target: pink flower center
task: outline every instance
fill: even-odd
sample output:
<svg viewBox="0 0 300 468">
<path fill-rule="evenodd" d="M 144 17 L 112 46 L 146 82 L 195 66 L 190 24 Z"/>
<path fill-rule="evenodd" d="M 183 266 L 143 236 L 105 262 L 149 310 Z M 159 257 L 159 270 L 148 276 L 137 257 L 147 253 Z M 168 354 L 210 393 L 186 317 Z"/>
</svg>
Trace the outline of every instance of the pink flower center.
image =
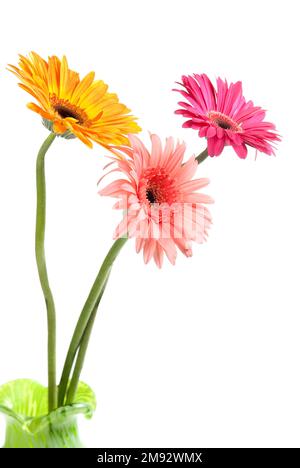
<svg viewBox="0 0 300 468">
<path fill-rule="evenodd" d="M 230 130 L 233 132 L 240 132 L 242 131 L 242 127 L 236 122 L 228 116 L 219 112 L 215 111 L 211 111 L 207 114 L 211 122 L 217 126 L 222 128 L 226 130 Z"/>
<path fill-rule="evenodd" d="M 166 203 L 170 205 L 176 201 L 177 197 L 177 192 L 175 182 L 163 169 L 159 168 L 149 168 L 142 174 L 139 186 L 139 197 L 141 202 L 149 205 Z"/>
</svg>

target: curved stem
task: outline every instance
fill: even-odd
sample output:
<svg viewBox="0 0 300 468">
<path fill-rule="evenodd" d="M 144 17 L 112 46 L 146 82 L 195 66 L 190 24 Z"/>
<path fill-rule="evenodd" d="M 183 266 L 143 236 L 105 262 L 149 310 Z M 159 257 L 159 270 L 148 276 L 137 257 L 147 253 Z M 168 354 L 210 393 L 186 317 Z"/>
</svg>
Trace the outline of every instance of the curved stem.
<svg viewBox="0 0 300 468">
<path fill-rule="evenodd" d="M 93 310 L 85 330 L 81 341 L 76 360 L 73 373 L 68 389 L 67 393 L 66 404 L 72 404 L 73 401 L 76 394 L 77 389 L 86 354 L 91 334 L 99 305 L 105 290 L 109 276 L 109 272 L 106 281 L 103 287 L 99 298 Z"/>
<path fill-rule="evenodd" d="M 63 370 L 59 386 L 58 399 L 58 405 L 61 406 L 64 404 L 66 392 L 70 375 L 75 357 L 90 318 L 99 299 L 106 282 L 109 273 L 115 259 L 123 246 L 127 240 L 127 238 L 121 238 L 116 240 L 107 255 L 100 269 L 89 294 L 81 313 L 74 331 L 68 351 Z"/>
<path fill-rule="evenodd" d="M 208 149 L 206 148 L 205 150 L 198 155 L 195 159 L 197 160 L 198 164 L 202 163 L 208 156 Z"/>
<path fill-rule="evenodd" d="M 36 166 L 36 183 L 37 197 L 36 220 L 35 247 L 36 260 L 40 282 L 44 295 L 47 311 L 48 339 L 48 408 L 49 412 L 56 407 L 57 399 L 56 376 L 56 324 L 55 305 L 49 283 L 46 264 L 44 244 L 45 240 L 46 206 L 46 192 L 45 169 L 45 156 L 47 151 L 55 138 L 55 134 L 50 133 L 40 149 L 37 157 Z"/>
</svg>

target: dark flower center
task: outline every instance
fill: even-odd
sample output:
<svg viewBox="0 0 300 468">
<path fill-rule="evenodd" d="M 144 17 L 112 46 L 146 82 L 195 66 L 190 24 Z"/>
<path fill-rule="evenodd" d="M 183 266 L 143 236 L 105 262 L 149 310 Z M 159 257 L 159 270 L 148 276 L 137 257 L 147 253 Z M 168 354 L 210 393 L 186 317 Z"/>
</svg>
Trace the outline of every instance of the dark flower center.
<svg viewBox="0 0 300 468">
<path fill-rule="evenodd" d="M 53 109 L 62 119 L 69 118 L 75 119 L 77 123 L 81 125 L 88 126 L 89 124 L 88 116 L 84 110 L 65 99 L 58 98 L 56 95 L 52 94 L 50 98 L 51 105 Z"/>
<path fill-rule="evenodd" d="M 224 129 L 231 129 L 231 125 L 227 122 L 220 119 L 216 119 L 215 122 L 218 126 Z"/>
<path fill-rule="evenodd" d="M 147 168 L 141 176 L 139 186 L 139 197 L 141 202 L 146 203 L 150 205 L 158 205 L 166 203 L 170 205 L 176 202 L 178 194 L 176 182 L 163 168 L 155 167 L 155 168 Z"/>
<path fill-rule="evenodd" d="M 210 120 L 214 125 L 226 130 L 229 130 L 235 133 L 241 132 L 243 131 L 241 125 L 230 117 L 225 114 L 222 113 L 217 111 L 211 111 L 207 114 Z"/>
<path fill-rule="evenodd" d="M 74 111 L 65 106 L 61 105 L 58 105 L 55 109 L 62 118 L 66 118 L 70 117 L 75 119 L 78 121 L 80 121 L 80 116 Z"/>
<path fill-rule="evenodd" d="M 154 192 L 153 189 L 149 188 L 146 191 L 146 197 L 150 204 L 154 204 L 156 201 L 156 197 Z"/>
</svg>

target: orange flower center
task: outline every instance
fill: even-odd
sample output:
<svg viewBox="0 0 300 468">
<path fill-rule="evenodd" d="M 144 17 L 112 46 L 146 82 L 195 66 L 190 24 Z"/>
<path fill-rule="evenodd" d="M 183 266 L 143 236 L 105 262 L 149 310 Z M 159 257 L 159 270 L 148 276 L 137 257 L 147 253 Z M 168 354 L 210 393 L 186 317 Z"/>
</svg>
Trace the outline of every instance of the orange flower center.
<svg viewBox="0 0 300 468">
<path fill-rule="evenodd" d="M 242 131 L 242 127 L 236 122 L 228 116 L 220 112 L 214 111 L 208 112 L 208 116 L 212 123 L 213 123 L 217 126 L 227 130 L 230 130 L 234 132 L 240 132 Z"/>
<path fill-rule="evenodd" d="M 177 192 L 175 182 L 163 169 L 157 168 L 150 168 L 145 171 L 141 178 L 139 188 L 139 197 L 141 202 L 149 204 L 149 205 L 166 203 L 170 205 L 176 201 L 177 197 Z"/>
<path fill-rule="evenodd" d="M 80 108 L 71 103 L 67 100 L 58 98 L 56 95 L 52 95 L 50 98 L 51 105 L 52 107 L 62 119 L 68 118 L 72 118 L 76 120 L 78 124 L 82 125 L 84 124 L 86 125 L 88 121 L 88 118 L 85 112 Z"/>
</svg>

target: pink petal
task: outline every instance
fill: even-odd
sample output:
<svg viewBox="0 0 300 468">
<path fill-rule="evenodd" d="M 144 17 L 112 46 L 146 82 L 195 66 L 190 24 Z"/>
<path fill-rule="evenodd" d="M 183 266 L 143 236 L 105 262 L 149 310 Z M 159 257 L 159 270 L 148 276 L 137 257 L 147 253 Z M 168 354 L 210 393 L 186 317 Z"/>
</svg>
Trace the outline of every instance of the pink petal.
<svg viewBox="0 0 300 468">
<path fill-rule="evenodd" d="M 238 145 L 234 144 L 232 144 L 233 147 L 236 153 L 240 158 L 245 159 L 247 155 L 247 148 L 245 144 Z"/>
<path fill-rule="evenodd" d="M 151 164 L 154 167 L 158 166 L 161 158 L 162 152 L 162 147 L 160 138 L 156 135 L 155 134 L 151 134 L 150 136 L 152 144 L 152 149 L 150 158 Z"/>
<path fill-rule="evenodd" d="M 214 137 L 217 133 L 217 128 L 214 126 L 210 126 L 207 131 L 206 133 L 206 137 L 209 138 L 210 138 Z"/>
<path fill-rule="evenodd" d="M 157 241 L 156 243 L 156 248 L 154 252 L 154 258 L 155 262 L 159 269 L 160 267 L 161 269 L 163 262 L 163 250 L 159 243 Z"/>
<path fill-rule="evenodd" d="M 111 183 L 105 187 L 97 192 L 101 195 L 106 196 L 113 196 L 119 192 L 122 191 L 123 193 L 123 189 L 122 187 L 129 184 L 128 180 L 123 179 L 119 179 Z M 130 185 L 130 190 L 131 192 L 132 188 Z"/>
<path fill-rule="evenodd" d="M 148 239 L 150 240 L 145 241 L 144 246 L 144 261 L 146 265 L 149 261 L 150 261 L 153 256 L 156 246 L 156 242 L 152 239 Z"/>
<path fill-rule="evenodd" d="M 179 166 L 175 174 L 173 175 L 175 176 L 178 184 L 182 183 L 187 180 L 190 180 L 195 174 L 198 168 L 198 163 L 195 158 L 195 156 L 192 156 L 183 166 Z"/>
<path fill-rule="evenodd" d="M 201 178 L 201 179 L 190 180 L 186 182 L 182 183 L 180 187 L 181 191 L 186 192 L 192 192 L 196 190 L 200 189 L 208 185 L 209 183 L 209 179 L 205 178 Z"/>
<path fill-rule="evenodd" d="M 175 265 L 177 254 L 174 242 L 172 239 L 160 239 L 159 242 L 161 246 L 165 252 L 171 264 Z"/>
</svg>

